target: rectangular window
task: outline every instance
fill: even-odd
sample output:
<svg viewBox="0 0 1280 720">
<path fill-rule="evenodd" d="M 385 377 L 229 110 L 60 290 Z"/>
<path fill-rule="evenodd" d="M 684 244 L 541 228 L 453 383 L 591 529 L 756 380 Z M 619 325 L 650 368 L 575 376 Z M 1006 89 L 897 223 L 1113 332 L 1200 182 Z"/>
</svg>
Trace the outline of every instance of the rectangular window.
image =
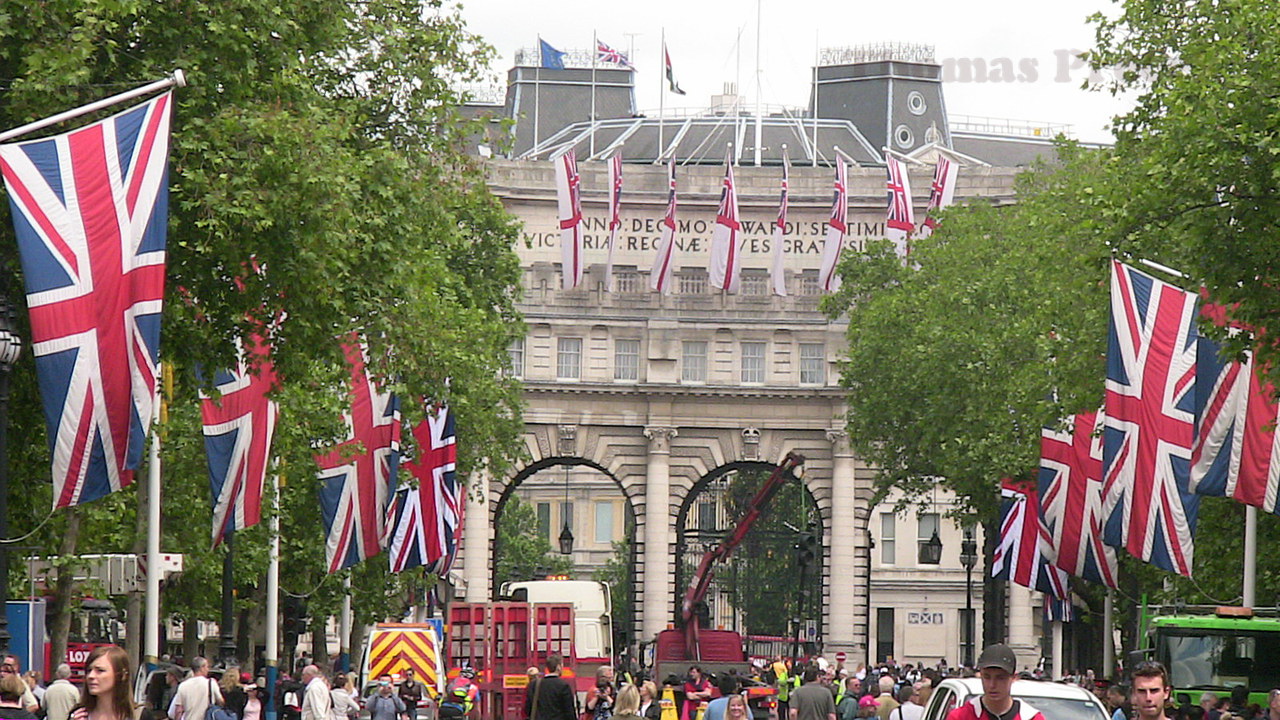
<svg viewBox="0 0 1280 720">
<path fill-rule="evenodd" d="M 765 379 L 765 349 L 766 343 L 760 342 L 743 342 L 740 347 L 741 357 L 741 383 L 749 383 L 762 384 Z"/>
<path fill-rule="evenodd" d="M 712 532 L 717 529 L 716 514 L 716 506 L 714 502 L 710 501 L 706 501 L 698 503 L 698 522 L 697 527 L 700 532 Z"/>
<path fill-rule="evenodd" d="M 707 293 L 708 283 L 708 276 L 703 272 L 691 271 L 693 272 L 682 272 L 677 279 L 677 293 L 683 295 L 702 295 Z"/>
<path fill-rule="evenodd" d="M 805 385 L 825 385 L 825 369 L 826 361 L 824 344 L 814 344 L 800 343 L 800 384 Z"/>
<path fill-rule="evenodd" d="M 876 662 L 883 662 L 896 655 L 894 647 L 894 632 L 895 628 L 894 615 L 894 608 L 877 608 L 876 631 Z"/>
<path fill-rule="evenodd" d="M 594 506 L 595 514 L 595 543 L 600 544 L 609 544 L 613 542 L 614 538 L 613 528 L 614 506 L 612 502 L 596 502 Z"/>
<path fill-rule="evenodd" d="M 511 376 L 517 378 L 523 378 L 524 372 L 525 344 L 525 338 L 522 337 L 513 339 L 508 346 L 508 351 Z"/>
<path fill-rule="evenodd" d="M 741 277 L 740 291 L 743 296 L 765 296 L 770 293 L 769 276 L 762 274 L 750 274 L 744 273 Z"/>
<path fill-rule="evenodd" d="M 705 382 L 707 377 L 707 343 L 703 341 L 682 341 L 682 382 Z"/>
<path fill-rule="evenodd" d="M 557 379 L 580 379 L 581 369 L 582 338 L 558 338 L 557 368 Z"/>
<path fill-rule="evenodd" d="M 923 545 L 936 533 L 940 532 L 939 521 L 939 515 L 935 513 L 922 513 L 917 515 L 918 521 L 918 548 Z"/>
<path fill-rule="evenodd" d="M 896 550 L 895 546 L 896 536 L 896 517 L 894 513 L 881 513 L 881 535 L 880 539 L 881 557 L 881 565 L 894 565 L 896 561 Z"/>
<path fill-rule="evenodd" d="M 816 273 L 809 273 L 807 271 L 799 277 L 799 295 L 804 296 L 815 296 L 820 294 L 820 290 L 819 279 Z"/>
<path fill-rule="evenodd" d="M 620 339 L 615 341 L 615 357 L 614 380 L 638 380 L 640 341 L 632 339 Z"/>
<path fill-rule="evenodd" d="M 536 506 L 537 523 L 538 527 L 537 529 L 539 536 L 551 541 L 552 537 L 551 530 L 551 504 L 547 502 L 539 502 Z"/>
<path fill-rule="evenodd" d="M 632 271 L 614 272 L 614 292 L 622 294 L 635 294 L 641 292 L 641 285 L 639 273 Z"/>
<path fill-rule="evenodd" d="M 572 531 L 574 527 L 573 511 L 574 507 L 572 502 L 562 502 L 559 504 L 560 514 L 560 522 L 554 533 L 556 539 L 567 523 Z M 554 539 L 552 543 L 554 547 L 556 543 Z"/>
</svg>

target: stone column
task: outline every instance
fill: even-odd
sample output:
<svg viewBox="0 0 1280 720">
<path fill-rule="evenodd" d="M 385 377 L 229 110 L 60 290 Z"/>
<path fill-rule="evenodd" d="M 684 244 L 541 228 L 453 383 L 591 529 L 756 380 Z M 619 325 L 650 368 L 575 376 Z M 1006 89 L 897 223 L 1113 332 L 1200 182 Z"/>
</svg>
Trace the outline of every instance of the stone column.
<svg viewBox="0 0 1280 720">
<path fill-rule="evenodd" d="M 466 494 L 466 505 L 463 532 L 462 558 L 463 562 L 463 576 L 466 582 L 465 601 L 470 602 L 485 602 L 490 600 L 491 520 L 488 503 L 490 480 L 489 472 L 485 471 L 474 474 L 464 490 Z"/>
<path fill-rule="evenodd" d="M 1037 665 L 1041 654 L 1039 642 L 1035 635 L 1035 628 L 1032 598 L 1032 590 L 1012 582 L 1007 583 L 1009 594 L 1009 627 L 1008 644 L 1014 651 L 1018 658 L 1018 670 L 1031 669 Z"/>
<path fill-rule="evenodd" d="M 643 578 L 642 595 L 642 628 L 641 641 L 652 641 L 672 620 L 672 605 L 669 587 L 672 572 L 669 463 L 670 453 L 670 440 L 678 434 L 673 427 L 651 426 L 645 428 L 644 434 L 650 441 L 648 449 L 644 520 Z"/>
<path fill-rule="evenodd" d="M 827 573 L 830 580 L 830 600 L 825 621 L 825 654 L 830 657 L 834 651 L 846 651 L 852 658 L 857 642 L 855 635 L 855 598 L 861 594 L 857 586 L 866 568 L 858 568 L 857 537 L 862 525 L 857 521 L 853 454 L 850 449 L 847 432 L 842 429 L 831 429 L 825 433 L 832 446 L 832 500 L 831 523 L 828 535 Z"/>
</svg>

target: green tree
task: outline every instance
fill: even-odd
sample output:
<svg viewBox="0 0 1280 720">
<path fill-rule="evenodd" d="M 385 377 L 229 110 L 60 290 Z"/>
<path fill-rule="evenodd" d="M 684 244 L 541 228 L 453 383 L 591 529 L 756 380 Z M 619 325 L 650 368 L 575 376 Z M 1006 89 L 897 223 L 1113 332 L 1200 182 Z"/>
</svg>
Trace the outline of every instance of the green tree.
<svg viewBox="0 0 1280 720">
<path fill-rule="evenodd" d="M 627 647 L 631 644 L 634 633 L 634 623 L 635 619 L 633 602 L 634 588 L 634 561 L 632 545 L 629 539 L 612 542 L 613 554 L 602 568 L 594 572 L 593 579 L 604 583 L 609 587 L 613 624 L 614 647 L 618 649 Z"/>
<path fill-rule="evenodd" d="M 400 394 L 408 425 L 424 416 L 418 397 L 448 403 L 459 423 L 459 469 L 463 475 L 487 465 L 499 472 L 514 448 L 520 409 L 518 383 L 505 374 L 507 343 L 523 333 L 515 307 L 520 269 L 512 249 L 519 227 L 486 188 L 481 169 L 464 154 L 462 139 L 475 128 L 458 114 L 460 81 L 475 79 L 493 52 L 465 28 L 456 6 L 440 0 L 282 0 L 171 1 L 120 0 L 106 3 L 52 2 L 0 14 L 0 127 L 13 127 L 184 68 L 191 86 L 175 91 L 167 283 L 161 354 L 174 373 L 164 449 L 165 550 L 188 553 L 187 573 L 164 593 L 167 611 L 213 620 L 220 550 L 211 552 L 194 367 L 224 367 L 234 358 L 239 337 L 282 317 L 269 333 L 282 386 L 276 395 L 282 410 L 274 448 L 288 481 L 281 495 L 285 591 L 314 594 L 313 610 L 333 611 L 339 580 L 323 574 L 323 538 L 315 495 L 313 445 L 339 438 L 347 372 L 338 340 L 358 331 L 369 344 L 370 372 Z M 13 408 L 14 534 L 37 528 L 49 508 L 47 443 L 29 353 L 15 371 Z M 54 553 L 122 552 L 133 548 L 136 526 L 131 492 L 84 507 L 75 533 L 68 513 L 57 513 L 29 539 Z M 241 607 L 256 608 L 265 566 L 265 530 L 250 530 L 236 544 Z M 360 610 L 372 618 L 397 613 L 407 580 L 372 571 L 369 580 L 382 583 Z M 20 273 L 10 222 L 0 223 L 0 259 L 9 299 L 21 298 Z M 247 270 L 252 257 L 264 271 Z"/>
<path fill-rule="evenodd" d="M 495 553 L 496 557 L 496 586 L 504 582 L 540 579 L 549 574 L 567 574 L 573 570 L 572 561 L 566 556 L 555 553 L 538 520 L 533 507 L 522 501 L 517 495 L 511 494 L 503 506 L 497 525 Z"/>
</svg>

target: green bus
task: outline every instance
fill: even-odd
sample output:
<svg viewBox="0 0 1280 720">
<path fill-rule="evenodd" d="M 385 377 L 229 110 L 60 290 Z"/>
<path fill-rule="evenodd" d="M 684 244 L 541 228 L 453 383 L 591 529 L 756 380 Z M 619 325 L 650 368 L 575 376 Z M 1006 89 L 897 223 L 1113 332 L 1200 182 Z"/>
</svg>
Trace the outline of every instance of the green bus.
<svg viewBox="0 0 1280 720">
<path fill-rule="evenodd" d="M 1280 618 L 1174 615 L 1154 617 L 1150 620 L 1155 656 L 1169 671 L 1177 704 L 1198 703 L 1202 692 L 1212 692 L 1228 698 L 1233 688 L 1244 685 L 1250 691 L 1250 703 L 1257 703 L 1266 713 L 1269 691 L 1280 687 Z"/>
</svg>

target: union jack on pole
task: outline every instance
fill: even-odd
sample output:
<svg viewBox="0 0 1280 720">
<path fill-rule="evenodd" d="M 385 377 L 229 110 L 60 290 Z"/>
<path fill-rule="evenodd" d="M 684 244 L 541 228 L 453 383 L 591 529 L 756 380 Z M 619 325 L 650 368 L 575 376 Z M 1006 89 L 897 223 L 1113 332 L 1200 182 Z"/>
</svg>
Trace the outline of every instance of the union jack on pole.
<svg viewBox="0 0 1280 720">
<path fill-rule="evenodd" d="M 789 174 L 790 166 L 789 157 L 784 146 L 780 197 L 778 215 L 772 234 L 773 252 L 771 268 L 771 282 L 773 294 L 779 296 L 787 296 L 784 272 L 784 247 L 789 201 Z"/>
<path fill-rule="evenodd" d="M 38 381 L 41 390 L 52 457 L 53 505 L 56 509 L 96 499 L 132 484 L 156 405 L 161 308 L 164 290 L 167 217 L 167 169 L 172 95 L 167 93 L 101 121 L 51 138 L 0 146 L 0 167 L 9 193 L 26 287 Z"/>
<path fill-rule="evenodd" d="M 366 374 L 366 361 L 362 343 L 353 336 L 344 345 L 344 353 L 351 371 L 350 388 L 352 407 L 343 415 L 349 431 L 347 439 L 329 451 L 315 456 L 321 485 L 320 497 L 326 532 L 326 560 L 329 574 L 338 572 L 380 552 L 386 542 L 389 501 L 394 492 L 399 457 L 400 419 L 397 399 L 393 394 L 381 392 Z"/>
<path fill-rule="evenodd" d="M 726 153 L 725 174 L 722 187 L 722 194 L 713 230 L 709 272 L 710 284 L 715 288 L 724 292 L 737 292 L 740 283 L 741 247 L 741 224 L 739 220 L 737 197 L 733 174 L 731 154 L 731 150 Z"/>
<path fill-rule="evenodd" d="M 1066 572 L 1052 563 L 1051 537 L 1041 521 L 1038 496 L 1034 482 L 1005 479 L 1001 486 L 1000 537 L 992 558 L 991 577 L 1005 579 L 1060 599 L 1068 597 Z"/>
<path fill-rule="evenodd" d="M 1103 510 L 1101 412 L 1078 413 L 1068 418 L 1066 432 L 1044 427 L 1041 437 L 1041 456 L 1038 480 L 1042 517 L 1050 533 L 1055 564 L 1073 575 L 1114 588 L 1117 587 L 1117 562 L 1114 549 L 1102 542 Z"/>
<path fill-rule="evenodd" d="M 903 163 L 894 156 L 886 151 L 888 206 L 886 224 L 886 235 L 894 244 L 900 258 L 909 255 L 909 238 L 915 229 L 914 212 L 908 173 Z"/>
<path fill-rule="evenodd" d="M 463 505 L 462 486 L 456 476 L 456 435 L 453 414 L 445 407 L 441 407 L 420 423 L 413 431 L 416 441 L 417 457 L 404 465 L 418 479 L 418 487 L 409 491 L 405 497 L 403 517 L 398 519 L 390 552 L 391 570 L 395 572 L 425 564 L 430 572 L 444 575 L 453 563 L 462 528 Z"/>
<path fill-rule="evenodd" d="M 279 414 L 278 404 L 267 396 L 277 386 L 277 378 L 269 356 L 270 348 L 260 335 L 254 333 L 241 351 L 237 367 L 216 373 L 213 384 L 220 397 L 214 398 L 201 393 L 201 408 L 213 510 L 212 538 L 215 545 L 229 532 L 253 526 L 260 521 L 265 479 L 270 463 L 272 439 Z"/>
<path fill-rule="evenodd" d="M 675 163 L 672 159 L 668 164 L 668 182 L 669 186 L 668 201 L 665 216 L 660 222 L 661 231 L 656 255 L 650 275 L 650 289 L 663 294 L 670 292 L 673 269 L 673 260 L 675 244 L 677 198 L 676 190 Z"/>
<path fill-rule="evenodd" d="M 834 293 L 840 288 L 842 281 L 836 271 L 844 243 L 847 226 L 848 199 L 847 194 L 847 167 L 843 157 L 837 156 L 835 164 L 836 172 L 833 194 L 833 203 L 825 239 L 819 276 L 819 282 L 823 292 Z"/>
<path fill-rule="evenodd" d="M 938 223 L 937 212 L 953 204 L 955 188 L 959 165 L 944 155 L 938 154 L 925 220 L 919 229 L 919 237 L 928 237 L 936 228 Z"/>
<path fill-rule="evenodd" d="M 1277 407 L 1272 384 L 1260 378 L 1251 352 L 1242 363 L 1222 356 L 1221 347 L 1209 338 L 1201 337 L 1197 348 L 1196 415 L 1195 437 L 1192 451 L 1191 488 L 1200 495 L 1223 496 L 1280 515 L 1280 448 L 1276 444 Z M 1206 305 L 1204 312 L 1222 325 L 1226 322 L 1224 308 Z"/>
<path fill-rule="evenodd" d="M 584 266 L 582 258 L 583 244 L 581 225 L 583 217 L 581 208 L 580 185 L 581 181 L 574 151 L 570 149 L 555 160 L 558 209 L 562 254 L 562 288 L 567 289 L 575 289 L 582 283 Z"/>
<path fill-rule="evenodd" d="M 612 48 L 602 41 L 597 40 L 597 62 L 607 63 L 617 65 L 628 68 L 633 68 L 626 54 L 620 52 Z"/>
<path fill-rule="evenodd" d="M 1195 324 L 1197 296 L 1114 260 L 1111 275 L 1111 310 L 1107 367 L 1103 456 L 1104 542 L 1123 548 L 1139 559 L 1189 577 L 1192 569 L 1193 542 L 1199 499 L 1190 489 L 1190 471 L 1193 437 L 1197 333 Z"/>
<path fill-rule="evenodd" d="M 617 152 L 610 157 L 609 164 L 609 229 L 605 275 L 605 290 L 611 293 L 614 289 L 613 266 L 614 250 L 617 232 L 621 227 L 621 200 L 623 183 L 622 172 L 622 158 L 621 153 Z"/>
</svg>

